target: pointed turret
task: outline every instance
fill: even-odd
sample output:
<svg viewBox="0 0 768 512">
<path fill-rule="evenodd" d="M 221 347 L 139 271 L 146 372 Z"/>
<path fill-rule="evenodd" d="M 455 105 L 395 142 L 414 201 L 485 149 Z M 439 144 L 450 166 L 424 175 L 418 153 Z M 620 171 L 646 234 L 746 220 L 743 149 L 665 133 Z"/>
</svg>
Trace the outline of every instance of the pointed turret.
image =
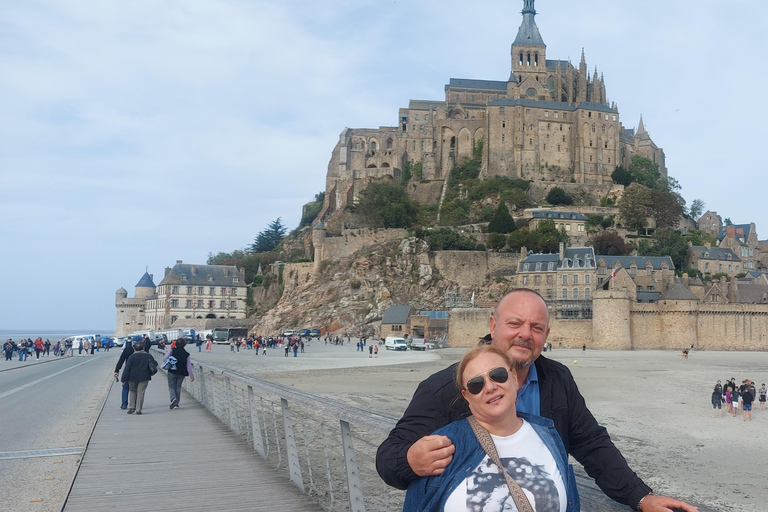
<svg viewBox="0 0 768 512">
<path fill-rule="evenodd" d="M 641 114 L 639 123 L 637 131 L 638 136 L 639 135 L 642 133 L 646 133 L 646 131 L 644 125 L 642 114 Z"/>
<path fill-rule="evenodd" d="M 523 21 L 518 31 L 518 33 L 513 45 L 532 46 L 546 46 L 544 43 L 535 21 L 536 12 L 534 6 L 534 0 L 524 0 L 524 7 L 522 12 L 523 16 Z"/>
</svg>

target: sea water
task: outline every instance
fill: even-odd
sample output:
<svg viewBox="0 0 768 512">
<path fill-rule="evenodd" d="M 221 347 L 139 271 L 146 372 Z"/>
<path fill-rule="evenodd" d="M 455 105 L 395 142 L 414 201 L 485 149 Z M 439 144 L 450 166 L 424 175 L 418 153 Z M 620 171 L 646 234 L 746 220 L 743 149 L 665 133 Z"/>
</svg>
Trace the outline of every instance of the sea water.
<svg viewBox="0 0 768 512">
<path fill-rule="evenodd" d="M 102 336 L 111 336 L 113 331 L 107 331 L 96 329 L 71 329 L 43 330 L 25 329 L 23 330 L 0 330 L 0 343 L 4 342 L 9 339 L 16 341 L 24 339 L 30 339 L 34 340 L 40 337 L 44 340 L 48 339 L 53 343 L 67 337 L 77 335 L 98 334 Z"/>
</svg>

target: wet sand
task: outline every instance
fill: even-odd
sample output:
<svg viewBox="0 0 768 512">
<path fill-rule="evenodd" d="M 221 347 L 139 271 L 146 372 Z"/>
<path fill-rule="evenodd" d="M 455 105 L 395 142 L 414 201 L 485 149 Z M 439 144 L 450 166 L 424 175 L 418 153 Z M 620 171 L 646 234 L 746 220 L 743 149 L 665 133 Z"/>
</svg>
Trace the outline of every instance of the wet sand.
<svg viewBox="0 0 768 512">
<path fill-rule="evenodd" d="M 743 422 L 741 417 L 712 418 L 711 394 L 716 380 L 735 377 L 738 383 L 747 378 L 761 384 L 768 381 L 768 352 L 695 352 L 684 362 L 677 351 L 605 351 L 555 350 L 544 355 L 568 365 L 595 418 L 605 427 L 632 467 L 657 493 L 672 495 L 723 511 L 754 512 L 767 510 L 768 492 L 762 478 L 761 462 L 768 456 L 768 444 L 764 440 L 768 425 L 768 411 L 754 411 L 752 422 Z M 390 352 L 382 350 L 376 360 L 356 351 L 354 345 L 334 346 L 313 342 L 300 357 L 285 357 L 282 350 L 270 350 L 267 356 L 255 356 L 251 350 L 232 355 L 226 346 L 216 346 L 213 354 L 198 354 L 193 347 L 192 357 L 313 393 L 331 397 L 400 417 L 419 382 L 431 374 L 458 360 L 465 350 L 456 348 L 422 352 Z"/>
</svg>

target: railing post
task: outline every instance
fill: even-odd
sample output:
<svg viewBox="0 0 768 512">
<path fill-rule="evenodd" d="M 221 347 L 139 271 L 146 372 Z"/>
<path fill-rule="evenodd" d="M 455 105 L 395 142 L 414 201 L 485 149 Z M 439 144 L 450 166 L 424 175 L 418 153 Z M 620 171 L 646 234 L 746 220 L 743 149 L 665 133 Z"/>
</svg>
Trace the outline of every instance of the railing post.
<svg viewBox="0 0 768 512">
<path fill-rule="evenodd" d="M 290 478 L 299 489 L 304 493 L 304 487 L 296 442 L 287 400 L 281 397 L 281 403 L 285 434 L 287 462 Z"/>
<path fill-rule="evenodd" d="M 205 370 L 201 365 L 199 368 L 200 370 L 198 376 L 200 391 L 200 403 L 206 408 L 210 410 L 207 402 L 205 380 Z"/>
<path fill-rule="evenodd" d="M 340 420 L 340 426 L 348 490 L 349 500 L 349 508 L 350 512 L 365 512 L 364 496 L 361 482 L 359 470 L 356 459 L 350 427 L 348 422 Z"/>
<path fill-rule="evenodd" d="M 252 385 L 248 385 L 248 397 L 252 428 L 253 448 L 263 459 L 267 457 L 263 442 L 261 427 L 255 398 Z"/>
<path fill-rule="evenodd" d="M 231 383 L 229 377 L 225 377 L 226 389 L 226 401 L 228 413 L 230 428 L 233 432 L 239 436 L 241 434 L 237 420 L 236 411 L 234 406 L 232 403 Z"/>
</svg>

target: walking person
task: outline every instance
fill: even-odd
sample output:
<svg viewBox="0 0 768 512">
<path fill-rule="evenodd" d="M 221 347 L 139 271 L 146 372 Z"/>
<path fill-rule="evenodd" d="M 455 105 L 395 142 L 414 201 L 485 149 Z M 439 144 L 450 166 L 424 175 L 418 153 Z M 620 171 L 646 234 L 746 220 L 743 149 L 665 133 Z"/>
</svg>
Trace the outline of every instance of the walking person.
<svg viewBox="0 0 768 512">
<path fill-rule="evenodd" d="M 5 360 L 9 362 L 12 358 L 14 348 L 13 343 L 11 339 L 8 339 L 3 346 L 4 353 L 5 355 Z"/>
<path fill-rule="evenodd" d="M 730 385 L 726 385 L 725 397 L 726 405 L 726 413 L 729 415 L 733 414 L 732 413 L 733 405 L 732 403 L 733 397 L 731 392 L 732 388 Z"/>
<path fill-rule="evenodd" d="M 732 387 L 731 393 L 732 399 L 732 404 L 733 416 L 736 417 L 738 413 L 738 411 L 740 404 L 740 392 L 737 387 Z"/>
<path fill-rule="evenodd" d="M 134 348 L 133 343 L 126 341 L 115 368 L 114 375 L 115 381 L 119 381 L 119 374 L 123 365 L 134 352 Z M 128 408 L 129 388 L 128 382 L 123 382 L 122 384 L 121 409 L 125 410 Z"/>
<path fill-rule="evenodd" d="M 208 335 L 207 337 L 206 346 L 206 350 L 207 352 L 211 352 L 212 350 L 212 335 Z"/>
<path fill-rule="evenodd" d="M 40 337 L 35 340 L 34 344 L 33 344 L 36 356 L 36 360 L 39 360 L 40 355 L 43 350 L 43 344 L 42 337 L 41 339 Z"/>
<path fill-rule="evenodd" d="M 170 360 L 172 361 L 167 368 L 164 366 L 167 370 L 167 378 L 170 397 L 170 409 L 179 408 L 179 403 L 182 385 L 185 377 L 189 376 L 191 382 L 195 382 L 190 354 L 184 348 L 187 341 L 183 338 L 178 338 L 175 343 L 175 347 L 171 348 L 164 356 L 163 361 L 165 363 Z"/>
<path fill-rule="evenodd" d="M 713 393 L 711 397 L 711 401 L 713 406 L 713 413 L 712 417 L 714 418 L 717 411 L 719 411 L 719 417 L 722 417 L 722 393 L 721 388 L 719 382 L 715 387 Z"/>
<path fill-rule="evenodd" d="M 378 346 L 374 346 L 374 358 L 377 358 L 379 350 L 378 351 Z"/>
<path fill-rule="evenodd" d="M 82 340 L 81 343 L 82 350 L 84 350 L 86 354 L 86 356 L 88 356 L 91 350 L 91 344 L 90 340 L 86 338 L 87 339 Z"/>
<path fill-rule="evenodd" d="M 134 414 L 141 415 L 142 413 L 145 391 L 151 378 L 150 363 L 157 367 L 157 362 L 151 354 L 144 352 L 144 344 L 142 340 L 134 344 L 134 353 L 128 358 L 122 375 L 121 382 L 129 384 L 128 414 Z"/>
<path fill-rule="evenodd" d="M 50 355 L 51 343 L 49 339 L 46 339 L 44 345 L 44 354 L 45 356 L 49 356 Z"/>
<path fill-rule="evenodd" d="M 766 398 L 767 393 L 768 395 L 768 388 L 766 388 L 766 384 L 764 383 L 763 383 L 759 391 L 759 396 L 760 410 L 763 411 L 765 410 Z"/>
</svg>

